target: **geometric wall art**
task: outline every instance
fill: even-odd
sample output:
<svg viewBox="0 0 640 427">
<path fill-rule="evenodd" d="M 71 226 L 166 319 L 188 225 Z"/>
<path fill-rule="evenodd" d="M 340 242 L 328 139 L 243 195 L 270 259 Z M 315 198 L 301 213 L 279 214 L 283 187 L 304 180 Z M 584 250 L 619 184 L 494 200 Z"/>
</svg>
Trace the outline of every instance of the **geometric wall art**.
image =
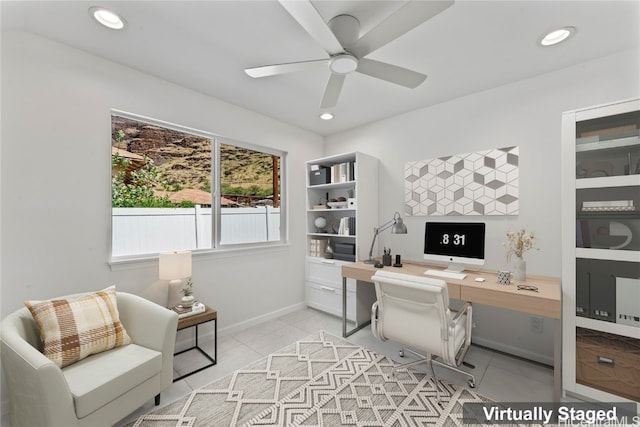
<svg viewBox="0 0 640 427">
<path fill-rule="evenodd" d="M 408 216 L 451 215 L 517 215 L 519 211 L 519 146 L 514 146 L 405 163 L 405 211 Z"/>
</svg>

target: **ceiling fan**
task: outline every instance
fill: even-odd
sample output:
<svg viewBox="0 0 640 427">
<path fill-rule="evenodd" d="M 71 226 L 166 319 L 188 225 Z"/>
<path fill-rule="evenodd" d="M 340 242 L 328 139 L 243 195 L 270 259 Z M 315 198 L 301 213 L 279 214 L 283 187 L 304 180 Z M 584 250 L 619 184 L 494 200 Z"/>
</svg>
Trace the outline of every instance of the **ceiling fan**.
<svg viewBox="0 0 640 427">
<path fill-rule="evenodd" d="M 426 75 L 404 68 L 364 57 L 428 20 L 452 5 L 454 0 L 436 1 L 410 1 L 372 29 L 359 38 L 359 22 L 355 17 L 348 15 L 338 15 L 326 23 L 309 0 L 278 0 L 287 11 L 328 53 L 329 58 L 316 60 L 270 65 L 244 69 L 249 76 L 257 78 L 313 69 L 328 66 L 331 72 L 321 103 L 321 109 L 336 106 L 346 75 L 354 71 L 409 88 L 416 88 L 426 79 Z"/>
</svg>

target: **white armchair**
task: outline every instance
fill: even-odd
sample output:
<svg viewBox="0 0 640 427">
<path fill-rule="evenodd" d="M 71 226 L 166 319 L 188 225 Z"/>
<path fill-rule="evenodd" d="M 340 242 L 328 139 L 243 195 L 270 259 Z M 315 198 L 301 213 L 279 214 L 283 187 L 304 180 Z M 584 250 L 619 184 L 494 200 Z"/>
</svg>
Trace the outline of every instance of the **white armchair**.
<svg viewBox="0 0 640 427">
<path fill-rule="evenodd" d="M 440 403 L 440 386 L 433 368 L 434 364 L 457 372 L 469 377 L 468 386 L 475 388 L 475 379 L 473 375 L 458 368 L 462 363 L 471 343 L 472 315 L 472 305 L 466 302 L 458 312 L 452 312 L 449 308 L 448 285 L 442 280 L 392 272 L 377 271 L 373 277 L 377 299 L 372 308 L 372 334 L 381 341 L 392 340 L 408 348 L 399 350 L 402 357 L 405 350 L 418 356 L 419 360 L 395 366 L 395 368 L 404 367 L 425 363 L 429 366 L 436 388 L 438 402 Z M 443 362 L 434 359 L 439 356 Z"/>
<path fill-rule="evenodd" d="M 159 404 L 160 392 L 173 382 L 173 358 L 178 317 L 176 313 L 138 296 L 118 291 L 116 298 L 121 322 L 134 343 L 91 356 L 61 369 L 41 353 L 40 331 L 29 310 L 23 308 L 5 317 L 2 322 L 0 337 L 2 364 L 11 404 L 11 427 L 28 426 L 108 426 L 112 425 L 155 397 L 155 404 Z"/>
</svg>

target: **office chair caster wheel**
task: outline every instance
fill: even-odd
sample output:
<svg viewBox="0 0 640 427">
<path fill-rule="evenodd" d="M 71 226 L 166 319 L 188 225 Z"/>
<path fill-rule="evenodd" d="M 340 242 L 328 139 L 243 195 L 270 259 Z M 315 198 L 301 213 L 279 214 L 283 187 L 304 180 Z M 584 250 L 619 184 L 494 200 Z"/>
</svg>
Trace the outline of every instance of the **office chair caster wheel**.
<svg viewBox="0 0 640 427">
<path fill-rule="evenodd" d="M 404 357 L 404 349 L 400 349 L 399 352 L 399 357 Z"/>
<path fill-rule="evenodd" d="M 470 379 L 469 381 L 468 379 L 468 384 L 470 388 L 475 389 L 476 385 L 474 381 Z"/>
</svg>

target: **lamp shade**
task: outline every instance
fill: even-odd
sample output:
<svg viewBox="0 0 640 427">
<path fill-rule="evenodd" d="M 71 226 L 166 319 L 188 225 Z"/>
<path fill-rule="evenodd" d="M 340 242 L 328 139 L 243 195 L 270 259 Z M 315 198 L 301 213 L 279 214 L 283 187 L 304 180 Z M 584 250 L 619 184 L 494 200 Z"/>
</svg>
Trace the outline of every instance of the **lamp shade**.
<svg viewBox="0 0 640 427">
<path fill-rule="evenodd" d="M 191 251 L 173 251 L 175 252 L 159 253 L 159 278 L 162 280 L 171 280 L 180 279 L 191 276 L 192 272 L 192 264 Z"/>
<path fill-rule="evenodd" d="M 391 233 L 394 234 L 407 234 L 407 228 L 404 224 L 402 218 L 399 217 L 399 214 L 398 217 L 394 218 L 394 223 L 391 229 Z"/>
</svg>

